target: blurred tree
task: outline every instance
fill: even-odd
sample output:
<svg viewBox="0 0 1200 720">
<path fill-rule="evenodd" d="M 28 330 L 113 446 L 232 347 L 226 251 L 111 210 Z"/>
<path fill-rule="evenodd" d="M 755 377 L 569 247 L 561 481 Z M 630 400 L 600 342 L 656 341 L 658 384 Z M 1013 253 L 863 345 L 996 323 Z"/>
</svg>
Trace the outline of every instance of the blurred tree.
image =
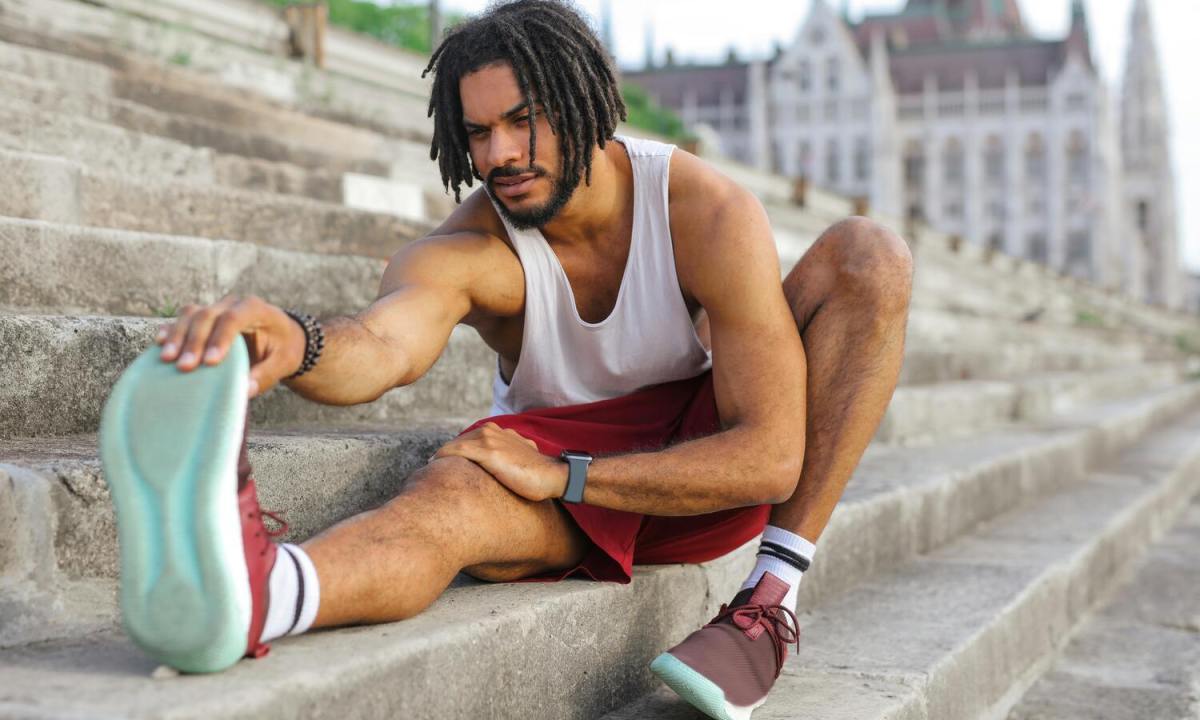
<svg viewBox="0 0 1200 720">
<path fill-rule="evenodd" d="M 412 51 L 427 54 L 431 52 L 429 7 L 427 2 L 400 2 L 390 5 L 381 5 L 365 0 L 326 0 L 329 10 L 329 23 L 357 32 L 373 36 L 389 44 Z M 446 28 L 463 20 L 462 14 L 445 13 L 442 22 Z M 293 0 L 267 0 L 275 5 L 282 6 L 293 4 Z"/>
<path fill-rule="evenodd" d="M 632 126 L 650 131 L 669 139 L 680 141 L 689 139 L 682 121 L 674 112 L 655 103 L 643 88 L 626 82 L 621 89 L 627 107 L 628 123 Z"/>
</svg>

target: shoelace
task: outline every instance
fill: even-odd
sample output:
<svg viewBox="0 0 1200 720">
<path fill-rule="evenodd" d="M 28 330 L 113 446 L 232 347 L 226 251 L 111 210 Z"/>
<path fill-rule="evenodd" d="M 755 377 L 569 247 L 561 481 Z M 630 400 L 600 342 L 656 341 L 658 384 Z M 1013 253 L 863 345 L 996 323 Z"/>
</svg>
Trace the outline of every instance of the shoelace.
<svg viewBox="0 0 1200 720">
<path fill-rule="evenodd" d="M 264 531 L 269 540 L 282 535 L 288 531 L 288 524 L 277 514 L 273 512 L 260 509 L 256 512 L 260 521 L 259 526 L 262 531 L 256 530 L 254 536 L 256 538 L 261 538 Z M 265 516 L 270 518 L 280 525 L 274 530 L 267 529 L 265 525 L 260 519 Z M 255 521 L 256 513 L 252 511 L 247 513 L 247 519 L 251 521 Z M 265 555 L 268 549 L 269 543 L 263 543 L 260 555 Z"/>
<path fill-rule="evenodd" d="M 781 605 L 749 604 L 730 607 L 726 604 L 722 604 L 719 613 L 709 624 L 716 624 L 731 616 L 734 624 L 745 631 L 765 618 L 770 622 L 763 623 L 767 632 L 772 636 L 777 662 L 776 678 L 781 671 L 785 658 L 786 646 L 795 642 L 798 653 L 798 641 L 799 635 L 798 622 L 792 610 Z M 785 621 L 790 617 L 792 621 L 790 625 Z"/>
</svg>

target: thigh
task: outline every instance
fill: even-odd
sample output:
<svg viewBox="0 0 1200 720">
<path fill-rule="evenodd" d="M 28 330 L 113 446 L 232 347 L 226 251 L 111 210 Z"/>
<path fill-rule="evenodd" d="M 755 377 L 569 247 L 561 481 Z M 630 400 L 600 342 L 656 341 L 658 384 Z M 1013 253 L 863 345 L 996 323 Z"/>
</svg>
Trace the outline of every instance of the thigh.
<svg viewBox="0 0 1200 720">
<path fill-rule="evenodd" d="M 419 502 L 433 523 L 459 536 L 462 571 L 476 578 L 491 581 L 506 581 L 533 573 L 571 566 L 579 562 L 589 546 L 586 538 L 567 512 L 552 500 L 534 502 L 517 495 L 473 462 L 460 458 L 440 458 L 413 476 L 407 491 L 391 502 Z"/>
</svg>

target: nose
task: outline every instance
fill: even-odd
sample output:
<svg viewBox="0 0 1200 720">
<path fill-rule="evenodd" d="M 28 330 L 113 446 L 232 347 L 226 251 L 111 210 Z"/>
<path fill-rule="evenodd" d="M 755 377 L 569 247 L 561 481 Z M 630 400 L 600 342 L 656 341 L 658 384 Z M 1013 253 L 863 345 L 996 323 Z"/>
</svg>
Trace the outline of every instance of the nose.
<svg viewBox="0 0 1200 720">
<path fill-rule="evenodd" d="M 528 137 L 510 129 L 501 127 L 493 129 L 489 139 L 488 156 L 488 161 L 491 168 L 502 167 L 511 164 L 519 164 L 522 158 L 528 143 Z"/>
</svg>

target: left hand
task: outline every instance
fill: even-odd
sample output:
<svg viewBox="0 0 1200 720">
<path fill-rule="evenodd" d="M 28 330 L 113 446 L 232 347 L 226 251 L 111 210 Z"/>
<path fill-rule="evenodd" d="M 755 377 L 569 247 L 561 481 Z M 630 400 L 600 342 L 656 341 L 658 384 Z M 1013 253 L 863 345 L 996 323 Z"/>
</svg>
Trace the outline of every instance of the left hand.
<svg viewBox="0 0 1200 720">
<path fill-rule="evenodd" d="M 535 442 L 510 429 L 503 429 L 494 423 L 486 423 L 480 427 L 449 442 L 435 453 L 434 458 L 458 456 L 476 463 L 515 493 L 534 502 L 561 497 L 565 494 L 568 474 L 568 464 L 540 453 Z"/>
</svg>

